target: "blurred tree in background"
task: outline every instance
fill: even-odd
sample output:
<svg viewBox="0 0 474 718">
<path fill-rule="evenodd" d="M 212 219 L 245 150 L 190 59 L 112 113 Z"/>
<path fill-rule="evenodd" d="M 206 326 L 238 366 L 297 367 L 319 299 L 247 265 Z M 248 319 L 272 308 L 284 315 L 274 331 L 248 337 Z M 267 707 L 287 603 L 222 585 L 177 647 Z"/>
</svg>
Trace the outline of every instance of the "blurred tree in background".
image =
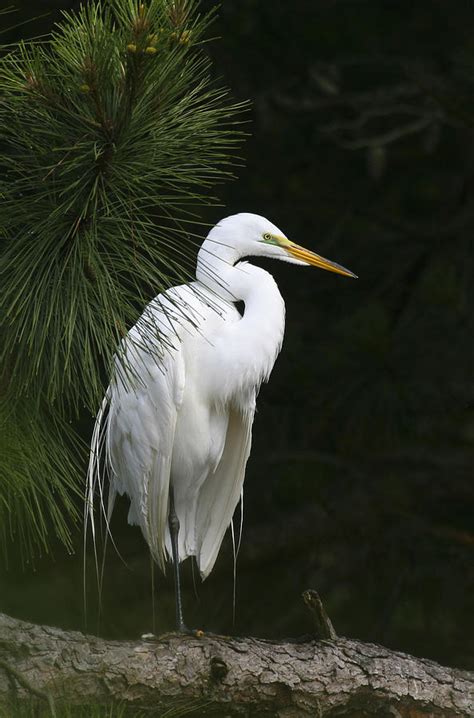
<svg viewBox="0 0 474 718">
<path fill-rule="evenodd" d="M 194 623 L 216 630 L 271 636 L 304 633 L 308 628 L 298 593 L 311 585 L 321 592 L 337 631 L 465 667 L 473 667 L 474 528 L 473 523 L 474 369 L 474 194 L 474 7 L 464 0 L 448 7 L 442 1 L 379 3 L 372 0 L 301 1 L 296 4 L 225 0 L 213 30 L 223 39 L 206 47 L 237 99 L 253 98 L 253 118 L 239 182 L 227 186 L 223 194 L 227 207 L 205 211 L 205 219 L 213 222 L 235 211 L 255 211 L 270 218 L 295 240 L 353 269 L 361 278 L 354 284 L 311 270 L 296 273 L 286 266 L 264 265 L 275 275 L 287 303 L 287 335 L 269 386 L 262 389 L 246 486 L 246 518 L 238 571 L 236 627 L 231 626 L 232 562 L 224 552 L 212 577 L 199 589 L 200 603 L 193 599 L 191 574 L 187 582 L 186 608 Z M 101 631 L 112 636 L 134 635 L 151 628 L 150 581 L 147 554 L 139 533 L 125 526 L 126 505 L 113 524 L 128 569 L 110 552 Z M 74 627 L 81 626 L 80 567 L 76 556 L 64 561 L 58 552 L 57 564 L 42 562 L 38 575 L 5 573 L 1 608 L 17 616 Z M 172 582 L 159 581 L 157 600 L 158 631 L 173 624 Z M 13 32 L 33 35 L 50 26 L 55 10 L 47 0 L 22 9 L 19 20 L 45 9 L 53 13 Z M 78 7 L 63 0 L 54 7 Z"/>
</svg>

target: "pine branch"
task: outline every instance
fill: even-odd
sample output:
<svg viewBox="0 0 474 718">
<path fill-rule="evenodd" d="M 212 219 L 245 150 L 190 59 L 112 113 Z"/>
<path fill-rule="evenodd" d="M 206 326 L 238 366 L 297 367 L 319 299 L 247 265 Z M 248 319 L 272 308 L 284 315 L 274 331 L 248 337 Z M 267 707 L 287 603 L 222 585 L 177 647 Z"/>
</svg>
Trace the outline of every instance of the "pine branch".
<svg viewBox="0 0 474 718">
<path fill-rule="evenodd" d="M 0 483 L 0 544 L 2 548 L 1 559 L 8 564 L 8 545 L 13 539 L 17 543 L 21 560 L 26 563 L 35 553 L 48 553 L 50 533 L 54 533 L 68 551 L 72 551 L 70 526 L 78 518 L 77 505 L 80 494 L 79 489 L 80 465 L 75 436 L 70 428 L 68 429 L 44 408 L 37 414 L 32 414 L 27 402 L 1 401 L 0 406 L 0 452 L 1 460 Z"/>
<path fill-rule="evenodd" d="M 0 427 L 5 445 L 0 468 L 0 537 L 19 539 L 25 556 L 47 550 L 50 527 L 70 550 L 69 524 L 76 512 L 72 493 L 81 473 L 77 458 L 80 443 L 69 425 L 84 407 L 96 412 L 120 341 L 150 299 L 173 284 L 187 281 L 192 276 L 200 207 L 214 201 L 214 186 L 231 176 L 242 135 L 240 116 L 246 104 L 231 103 L 225 90 L 210 80 L 211 64 L 203 49 L 205 34 L 214 12 L 202 16 L 195 0 L 93 0 L 76 13 L 66 13 L 47 40 L 33 40 L 6 47 L 0 62 L 0 269 L 2 277 L 0 304 Z"/>
<path fill-rule="evenodd" d="M 195 2 L 152 0 L 148 5 L 127 0 L 94 1 L 75 14 L 66 14 L 47 43 L 21 43 L 0 61 L 0 82 L 4 90 L 0 102 L 0 190 L 2 197 L 0 217 L 3 239 L 2 268 L 5 277 L 1 305 L 4 365 L 8 359 L 8 379 L 23 394 L 96 410 L 103 390 L 101 369 L 110 368 L 111 358 L 123 334 L 152 295 L 190 277 L 195 244 L 190 234 L 182 236 L 181 222 L 195 218 L 200 205 L 211 202 L 214 184 L 230 176 L 241 134 L 238 117 L 244 105 L 229 103 L 226 90 L 216 87 L 209 77 L 209 62 L 200 45 L 211 16 L 199 16 Z"/>
<path fill-rule="evenodd" d="M 28 682 L 28 689 L 18 691 L 19 700 L 29 700 L 32 689 L 51 695 L 58 702 L 80 705 L 93 703 L 112 704 L 117 701 L 136 710 L 170 711 L 185 703 L 193 705 L 196 715 L 234 716 L 269 715 L 288 718 L 319 715 L 368 718 L 372 716 L 435 716 L 439 718 L 468 718 L 474 711 L 474 675 L 466 671 L 441 666 L 432 661 L 417 658 L 376 645 L 349 639 L 290 641 L 271 642 L 255 638 L 235 638 L 204 634 L 199 637 L 168 634 L 151 641 L 108 641 L 76 632 L 22 622 L 0 614 L 0 658 Z M 0 700 L 8 700 L 10 688 L 5 672 L 0 670 Z"/>
</svg>

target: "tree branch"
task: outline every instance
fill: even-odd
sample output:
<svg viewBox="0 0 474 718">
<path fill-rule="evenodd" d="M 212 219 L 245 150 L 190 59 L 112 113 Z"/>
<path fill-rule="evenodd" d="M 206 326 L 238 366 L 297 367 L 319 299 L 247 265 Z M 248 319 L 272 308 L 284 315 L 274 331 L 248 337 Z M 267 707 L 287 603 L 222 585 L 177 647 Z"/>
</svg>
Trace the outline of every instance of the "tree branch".
<svg viewBox="0 0 474 718">
<path fill-rule="evenodd" d="M 188 705 L 205 706 L 205 715 L 228 716 L 266 714 L 287 718 L 310 716 L 340 717 L 344 716 L 413 717 L 472 717 L 474 713 L 474 674 L 440 666 L 429 660 L 419 659 L 375 645 L 342 638 L 332 640 L 297 642 L 286 641 L 274 642 L 251 638 L 231 638 L 206 634 L 200 637 L 167 634 L 153 641 L 109 641 L 75 632 L 31 624 L 0 614 L 0 659 L 26 680 L 17 690 L 17 698 L 30 698 L 31 688 L 57 700 L 78 704 L 109 702 L 119 700 L 138 708 L 166 709 L 186 701 Z M 0 700 L 7 700 L 12 689 L 8 673 L 0 667 Z"/>
</svg>

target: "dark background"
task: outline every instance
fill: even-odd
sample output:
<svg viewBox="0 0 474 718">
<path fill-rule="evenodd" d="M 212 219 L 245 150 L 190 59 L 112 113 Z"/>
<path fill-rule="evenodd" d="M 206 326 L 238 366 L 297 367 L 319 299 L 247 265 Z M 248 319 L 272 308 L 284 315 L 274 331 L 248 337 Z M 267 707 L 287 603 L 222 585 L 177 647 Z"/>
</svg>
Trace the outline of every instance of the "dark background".
<svg viewBox="0 0 474 718">
<path fill-rule="evenodd" d="M 398 2 L 309 0 L 293 3 L 258 0 L 225 0 L 213 29 L 220 39 L 208 46 L 216 70 L 238 99 L 251 98 L 253 106 L 238 180 L 220 189 L 225 207 L 211 208 L 205 218 L 211 222 L 239 210 L 265 214 L 293 240 L 347 266 L 360 276 L 357 282 L 315 270 L 262 261 L 274 275 L 287 302 L 287 329 L 284 347 L 268 386 L 262 388 L 246 482 L 245 526 L 237 573 L 237 616 L 232 626 L 232 558 L 230 540 L 226 541 L 213 574 L 194 592 L 190 565 L 184 568 L 185 611 L 189 625 L 217 631 L 277 638 L 304 634 L 312 628 L 299 594 L 308 587 L 318 588 L 338 632 L 463 667 L 474 668 L 474 546 L 472 461 L 474 445 L 474 240 L 474 6 L 469 2 Z M 24 570 L 12 563 L 1 575 L 0 611 L 35 621 L 83 629 L 81 537 L 77 531 L 77 554 L 67 557 L 61 548 Z M 126 527 L 126 501 L 114 518 L 114 533 L 126 566 L 111 549 L 107 555 L 100 634 L 132 638 L 152 628 L 150 564 L 139 530 Z M 79 3 L 40 1 L 16 4 L 19 13 L 2 18 L 5 29 L 32 16 L 36 19 L 1 36 L 4 42 L 45 33 L 59 17 L 59 8 L 77 8 Z M 173 627 L 173 582 L 157 572 L 155 592 L 156 632 Z M 88 560 L 89 630 L 96 630 L 97 597 L 92 562 Z"/>
</svg>

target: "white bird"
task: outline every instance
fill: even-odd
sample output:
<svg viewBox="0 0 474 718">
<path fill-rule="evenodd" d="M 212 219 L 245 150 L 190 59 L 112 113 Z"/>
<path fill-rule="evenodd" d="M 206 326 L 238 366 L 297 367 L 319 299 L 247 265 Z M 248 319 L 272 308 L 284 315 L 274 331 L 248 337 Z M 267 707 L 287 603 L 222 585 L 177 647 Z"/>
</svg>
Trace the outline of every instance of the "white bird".
<svg viewBox="0 0 474 718">
<path fill-rule="evenodd" d="M 273 223 L 255 214 L 241 213 L 223 219 L 211 231 L 198 252 L 196 281 L 169 289 L 152 300 L 124 340 L 115 362 L 115 371 L 97 418 L 92 440 L 88 484 L 89 488 L 88 511 L 93 524 L 92 502 L 95 489 L 99 485 L 103 510 L 108 524 L 116 494 L 127 494 L 130 500 L 128 523 L 139 525 L 155 561 L 164 572 L 166 559 L 174 562 L 177 629 L 186 631 L 182 613 L 178 563 L 194 555 L 202 578 L 206 578 L 214 566 L 223 538 L 242 494 L 246 465 L 250 454 L 252 426 L 259 387 L 269 377 L 282 344 L 285 319 L 285 305 L 273 277 L 268 272 L 241 259 L 249 255 L 269 257 L 304 266 L 313 265 L 345 276 L 356 277 L 351 271 L 293 243 Z M 108 504 L 105 508 L 102 454 L 109 480 Z M 244 302 L 243 316 L 238 310 L 235 302 Z"/>
</svg>

